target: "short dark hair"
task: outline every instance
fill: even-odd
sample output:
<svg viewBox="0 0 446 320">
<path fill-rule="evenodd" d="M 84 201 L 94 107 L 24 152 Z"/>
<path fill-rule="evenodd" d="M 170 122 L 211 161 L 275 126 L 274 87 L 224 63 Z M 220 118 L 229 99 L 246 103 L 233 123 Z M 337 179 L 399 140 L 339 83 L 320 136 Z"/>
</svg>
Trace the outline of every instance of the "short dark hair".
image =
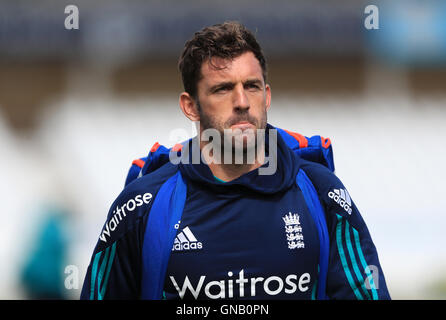
<svg viewBox="0 0 446 320">
<path fill-rule="evenodd" d="M 202 63 L 208 60 L 211 61 L 212 56 L 227 59 L 233 59 L 241 55 L 246 52 L 252 52 L 259 62 L 261 67 L 264 80 L 266 83 L 267 69 L 266 60 L 263 54 L 262 50 L 253 33 L 240 23 L 235 21 L 228 21 L 221 24 L 206 27 L 194 34 L 193 38 L 186 42 L 182 53 L 179 59 L 178 67 L 181 73 L 184 89 L 188 93 L 194 98 L 197 98 L 197 84 L 201 77 L 201 69 Z"/>
</svg>

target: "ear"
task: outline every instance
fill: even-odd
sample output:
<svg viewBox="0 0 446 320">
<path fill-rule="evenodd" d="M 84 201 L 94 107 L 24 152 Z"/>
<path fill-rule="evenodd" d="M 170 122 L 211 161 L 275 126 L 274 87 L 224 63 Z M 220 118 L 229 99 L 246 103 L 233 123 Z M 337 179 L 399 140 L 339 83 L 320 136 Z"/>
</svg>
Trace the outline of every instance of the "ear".
<svg viewBox="0 0 446 320">
<path fill-rule="evenodd" d="M 270 110 L 269 109 L 271 105 L 271 88 L 269 84 L 266 84 L 265 87 L 266 103 L 266 110 Z"/>
<path fill-rule="evenodd" d="M 184 92 L 180 94 L 179 100 L 179 104 L 182 111 L 186 117 L 192 121 L 200 121 L 200 117 L 199 115 L 197 106 L 194 99 L 186 92 Z"/>
</svg>

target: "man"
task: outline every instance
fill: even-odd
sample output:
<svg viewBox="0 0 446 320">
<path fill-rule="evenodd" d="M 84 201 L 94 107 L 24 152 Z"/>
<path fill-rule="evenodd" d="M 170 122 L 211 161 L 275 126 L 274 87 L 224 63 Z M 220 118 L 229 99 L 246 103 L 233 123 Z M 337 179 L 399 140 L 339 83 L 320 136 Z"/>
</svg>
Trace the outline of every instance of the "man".
<svg viewBox="0 0 446 320">
<path fill-rule="evenodd" d="M 290 136 L 300 137 L 267 124 L 267 112 L 271 103 L 271 90 L 266 81 L 266 62 L 261 49 L 252 33 L 239 23 L 229 22 L 205 28 L 197 33 L 186 44 L 179 63 L 185 89 L 179 100 L 181 110 L 192 121 L 200 122 L 198 136 L 182 145 L 182 161 L 172 161 L 180 150 L 169 150 L 169 160 L 150 162 L 156 169 L 129 183 L 113 204 L 93 254 L 81 294 L 82 299 L 326 299 L 390 299 L 375 247 L 363 219 L 344 186 L 329 168 L 315 162 L 305 160 L 291 147 Z M 211 129 L 212 139 L 198 139 Z M 246 159 L 252 149 L 256 150 L 251 162 Z M 261 172 L 276 161 L 271 172 Z M 198 147 L 200 158 L 193 160 Z M 241 153 L 243 161 L 235 161 Z M 156 146 L 152 150 L 155 154 L 160 146 Z M 218 157 L 222 152 L 228 157 Z"/>
</svg>

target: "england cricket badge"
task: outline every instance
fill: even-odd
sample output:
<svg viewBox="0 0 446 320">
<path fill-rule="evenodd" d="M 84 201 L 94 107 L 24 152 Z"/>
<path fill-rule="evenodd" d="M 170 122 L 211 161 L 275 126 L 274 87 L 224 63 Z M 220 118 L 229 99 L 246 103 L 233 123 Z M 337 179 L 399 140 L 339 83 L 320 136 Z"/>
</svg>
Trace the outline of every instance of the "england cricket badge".
<svg viewBox="0 0 446 320">
<path fill-rule="evenodd" d="M 295 249 L 300 249 L 305 247 L 304 240 L 302 233 L 302 228 L 300 224 L 299 217 L 300 216 L 296 213 L 293 214 L 290 212 L 282 218 L 285 224 L 285 232 L 288 245 L 288 248 L 292 250 Z"/>
</svg>

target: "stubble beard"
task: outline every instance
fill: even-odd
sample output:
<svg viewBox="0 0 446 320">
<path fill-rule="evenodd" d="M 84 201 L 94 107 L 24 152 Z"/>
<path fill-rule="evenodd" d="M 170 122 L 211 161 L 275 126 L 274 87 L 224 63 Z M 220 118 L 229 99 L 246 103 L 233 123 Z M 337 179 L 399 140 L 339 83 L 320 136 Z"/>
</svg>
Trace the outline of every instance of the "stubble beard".
<svg viewBox="0 0 446 320">
<path fill-rule="evenodd" d="M 197 98 L 197 106 L 200 119 L 200 126 L 202 130 L 213 129 L 218 131 L 220 139 L 215 139 L 218 141 L 212 141 L 215 147 L 221 149 L 221 155 L 231 154 L 228 156 L 224 156 L 231 159 L 230 163 L 223 162 L 223 164 L 237 164 L 237 161 L 235 161 L 236 155 L 242 155 L 244 165 L 247 160 L 248 154 L 256 154 L 257 149 L 264 153 L 264 135 L 258 135 L 258 129 L 265 131 L 267 124 L 267 115 L 266 111 L 262 113 L 260 120 L 252 116 L 246 111 L 232 116 L 223 123 L 205 113 Z M 254 125 L 256 129 L 248 129 L 243 132 L 239 129 L 232 130 L 230 126 L 242 121 L 246 121 Z M 257 140 L 262 136 L 262 141 Z"/>
</svg>

